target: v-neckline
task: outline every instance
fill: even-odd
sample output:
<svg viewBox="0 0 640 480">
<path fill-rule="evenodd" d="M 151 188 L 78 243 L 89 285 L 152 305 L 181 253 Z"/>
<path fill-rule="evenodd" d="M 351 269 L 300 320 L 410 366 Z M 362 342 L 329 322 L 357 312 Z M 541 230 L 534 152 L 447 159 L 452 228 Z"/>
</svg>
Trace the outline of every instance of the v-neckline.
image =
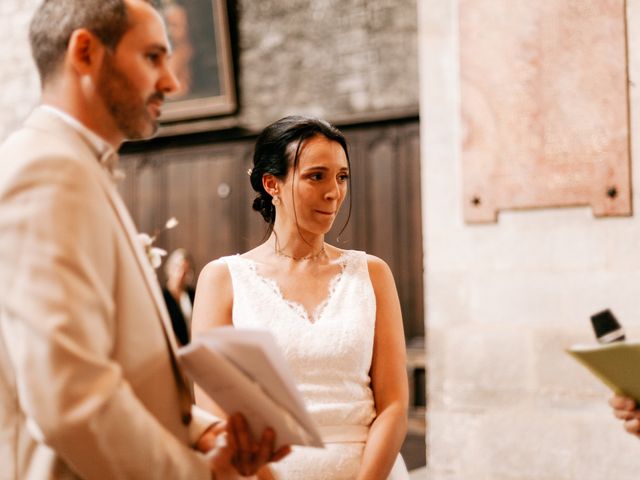
<svg viewBox="0 0 640 480">
<path fill-rule="evenodd" d="M 318 323 L 335 295 L 335 292 L 343 277 L 347 266 L 347 252 L 343 252 L 336 260 L 340 268 L 339 272 L 334 275 L 328 283 L 328 289 L 326 297 L 315 306 L 311 315 L 302 303 L 286 298 L 281 289 L 277 281 L 262 274 L 258 271 L 257 264 L 254 260 L 239 256 L 242 260 L 246 261 L 250 269 L 257 278 L 270 288 L 283 304 L 285 304 L 291 311 L 311 325 Z"/>
</svg>

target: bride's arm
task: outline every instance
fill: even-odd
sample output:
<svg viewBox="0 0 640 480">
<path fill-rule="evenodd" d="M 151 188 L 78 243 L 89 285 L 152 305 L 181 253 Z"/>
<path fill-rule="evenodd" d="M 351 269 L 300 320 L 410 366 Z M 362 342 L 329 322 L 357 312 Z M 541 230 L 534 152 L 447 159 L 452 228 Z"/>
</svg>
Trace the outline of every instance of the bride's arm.
<svg viewBox="0 0 640 480">
<path fill-rule="evenodd" d="M 358 480 L 386 479 L 391 471 L 407 431 L 408 384 L 406 370 L 406 352 L 400 304 L 392 273 L 386 263 L 375 257 L 369 256 L 369 271 L 376 298 L 376 321 L 371 372 L 371 378 L 377 416 L 371 426 L 364 451 L 361 469 L 358 476 Z"/>
<path fill-rule="evenodd" d="M 192 334 L 195 338 L 199 333 L 218 327 L 232 324 L 233 291 L 231 277 L 227 266 L 223 261 L 217 260 L 205 265 L 198 279 L 192 317 Z M 194 389 L 196 404 L 222 418 L 227 417 L 223 410 L 203 392 L 198 386 L 194 384 Z M 256 473 L 259 480 L 275 480 L 267 464 Z M 272 461 L 277 461 L 277 455 L 283 455 L 284 451 L 276 452 L 276 458 L 272 458 Z"/>
<path fill-rule="evenodd" d="M 233 291 L 231 277 L 226 263 L 221 260 L 216 260 L 207 264 L 202 270 L 198 279 L 192 315 L 192 329 L 195 334 L 220 326 L 232 324 Z"/>
<path fill-rule="evenodd" d="M 233 294 L 231 278 L 227 265 L 223 261 L 217 260 L 209 263 L 204 267 L 198 279 L 192 315 L 192 335 L 194 339 L 198 334 L 216 327 L 232 324 L 232 314 Z M 226 415 L 196 384 L 194 389 L 196 404 L 205 409 L 225 419 Z"/>
</svg>

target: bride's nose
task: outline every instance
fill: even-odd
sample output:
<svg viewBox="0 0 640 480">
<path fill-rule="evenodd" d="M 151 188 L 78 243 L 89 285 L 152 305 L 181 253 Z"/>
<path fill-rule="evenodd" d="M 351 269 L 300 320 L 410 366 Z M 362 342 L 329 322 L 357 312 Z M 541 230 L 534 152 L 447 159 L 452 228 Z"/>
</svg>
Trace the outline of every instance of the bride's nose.
<svg viewBox="0 0 640 480">
<path fill-rule="evenodd" d="M 325 193 L 325 199 L 330 200 L 336 199 L 340 198 L 340 187 L 338 181 L 338 180 L 331 181 Z"/>
</svg>

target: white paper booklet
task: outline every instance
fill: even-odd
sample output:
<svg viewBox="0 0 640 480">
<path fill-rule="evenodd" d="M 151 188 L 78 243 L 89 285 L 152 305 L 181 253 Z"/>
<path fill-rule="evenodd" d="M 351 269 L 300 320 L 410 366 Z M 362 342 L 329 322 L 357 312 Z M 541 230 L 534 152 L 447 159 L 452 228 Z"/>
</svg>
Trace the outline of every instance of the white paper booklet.
<svg viewBox="0 0 640 480">
<path fill-rule="evenodd" d="M 230 326 L 217 328 L 198 335 L 186 346 L 178 350 L 179 361 L 189 376 L 228 414 L 241 412 L 245 417 L 255 438 L 259 439 L 265 427 L 270 426 L 276 431 L 276 447 L 284 445 L 298 445 L 323 447 L 321 437 L 304 404 L 286 360 L 278 348 L 272 335 L 267 331 L 261 330 L 239 329 Z"/>
</svg>

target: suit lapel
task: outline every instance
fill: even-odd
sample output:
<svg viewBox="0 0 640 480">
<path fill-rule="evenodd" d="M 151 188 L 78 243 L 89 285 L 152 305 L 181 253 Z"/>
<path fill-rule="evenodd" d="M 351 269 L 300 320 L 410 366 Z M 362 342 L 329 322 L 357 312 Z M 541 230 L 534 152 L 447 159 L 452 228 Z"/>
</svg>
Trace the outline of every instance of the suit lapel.
<svg viewBox="0 0 640 480">
<path fill-rule="evenodd" d="M 147 288 L 154 300 L 155 306 L 161 321 L 171 359 L 172 366 L 178 383 L 180 396 L 182 422 L 187 426 L 191 421 L 191 406 L 194 402 L 191 388 L 178 363 L 176 355 L 177 346 L 176 339 L 156 275 L 137 236 L 137 231 L 126 207 L 110 178 L 103 170 L 101 177 L 101 181 L 123 227 L 128 241 L 136 256 L 137 263 L 143 274 Z"/>
<path fill-rule="evenodd" d="M 172 366 L 179 386 L 183 421 L 186 425 L 190 420 L 190 412 L 192 401 L 191 390 L 177 362 L 176 355 L 177 345 L 172 327 L 155 273 L 138 238 L 138 232 L 123 201 L 120 196 L 110 175 L 99 163 L 98 154 L 89 143 L 75 130 L 55 115 L 45 110 L 37 109 L 26 121 L 25 126 L 55 134 L 60 136 L 73 145 L 74 150 L 78 152 L 78 157 L 89 160 L 88 166 L 99 181 L 124 231 L 126 239 L 134 253 L 137 265 L 145 281 L 146 287 L 153 300 L 154 305 L 162 327 L 171 359 Z"/>
<path fill-rule="evenodd" d="M 92 159 L 88 164 L 94 175 L 99 181 L 125 233 L 126 238 L 134 253 L 137 265 L 145 281 L 146 287 L 153 300 L 163 328 L 173 351 L 177 348 L 171 325 L 155 273 L 151 266 L 138 237 L 138 232 L 108 172 L 99 163 L 98 154 L 89 143 L 75 130 L 55 115 L 45 110 L 37 109 L 25 122 L 26 126 L 56 134 L 74 144 L 74 150 L 78 152 L 78 157 Z"/>
<path fill-rule="evenodd" d="M 167 312 L 165 303 L 158 282 L 155 272 L 152 267 L 141 243 L 138 239 L 138 233 L 129 214 L 128 210 L 114 185 L 111 182 L 106 175 L 102 175 L 101 181 L 125 231 L 127 239 L 136 256 L 138 266 L 143 274 L 148 291 L 153 298 L 156 309 L 168 338 L 173 352 L 178 348 L 174 337 L 170 319 Z"/>
</svg>

